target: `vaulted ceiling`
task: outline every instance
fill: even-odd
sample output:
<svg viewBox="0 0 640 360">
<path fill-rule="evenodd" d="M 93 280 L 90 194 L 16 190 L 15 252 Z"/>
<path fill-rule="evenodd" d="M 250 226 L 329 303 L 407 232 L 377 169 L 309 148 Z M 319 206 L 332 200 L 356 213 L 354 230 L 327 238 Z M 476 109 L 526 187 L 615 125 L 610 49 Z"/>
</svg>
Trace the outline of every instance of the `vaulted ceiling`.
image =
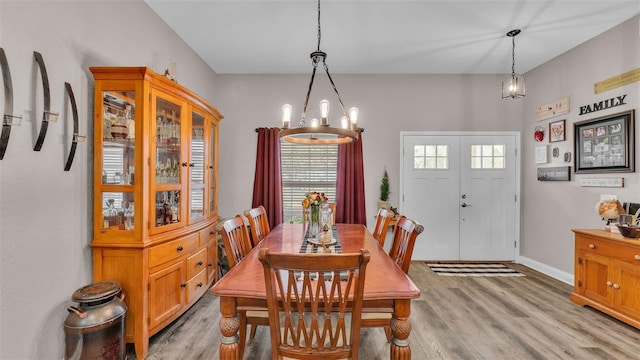
<svg viewBox="0 0 640 360">
<path fill-rule="evenodd" d="M 525 73 L 626 20 L 640 13 L 640 0 L 502 0 L 494 1 L 472 0 L 322 0 L 321 5 L 321 49 L 327 53 L 327 63 L 332 73 L 355 74 L 498 74 L 511 72 L 512 42 L 505 34 L 512 29 L 521 29 L 522 33 L 515 38 L 516 73 Z M 269 74 L 309 73 L 311 69 L 309 54 L 317 48 L 317 0 L 144 0 L 217 73 Z"/>
</svg>

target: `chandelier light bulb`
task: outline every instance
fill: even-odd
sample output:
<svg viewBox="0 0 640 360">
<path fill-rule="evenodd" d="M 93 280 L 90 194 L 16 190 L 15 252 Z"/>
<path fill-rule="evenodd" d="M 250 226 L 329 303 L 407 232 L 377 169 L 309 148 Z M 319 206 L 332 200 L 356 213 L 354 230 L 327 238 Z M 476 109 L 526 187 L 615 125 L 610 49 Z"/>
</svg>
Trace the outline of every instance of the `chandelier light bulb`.
<svg viewBox="0 0 640 360">
<path fill-rule="evenodd" d="M 352 130 L 356 130 L 357 128 L 357 124 L 359 112 L 359 109 L 356 107 L 351 107 L 349 110 L 349 118 L 351 122 L 351 128 Z"/>
<path fill-rule="evenodd" d="M 282 117 L 283 129 L 287 129 L 289 128 L 292 111 L 292 107 L 290 104 L 286 104 L 282 106 Z"/>
<path fill-rule="evenodd" d="M 317 118 L 313 118 L 311 121 L 311 127 L 318 127 L 318 120 Z"/>
<path fill-rule="evenodd" d="M 330 106 L 330 102 L 328 100 L 324 99 L 320 101 L 321 122 L 322 126 L 328 126 L 328 115 Z"/>
<path fill-rule="evenodd" d="M 349 129 L 349 121 L 347 117 L 345 116 L 343 116 L 339 119 L 341 119 L 341 128 L 344 129 Z"/>
</svg>

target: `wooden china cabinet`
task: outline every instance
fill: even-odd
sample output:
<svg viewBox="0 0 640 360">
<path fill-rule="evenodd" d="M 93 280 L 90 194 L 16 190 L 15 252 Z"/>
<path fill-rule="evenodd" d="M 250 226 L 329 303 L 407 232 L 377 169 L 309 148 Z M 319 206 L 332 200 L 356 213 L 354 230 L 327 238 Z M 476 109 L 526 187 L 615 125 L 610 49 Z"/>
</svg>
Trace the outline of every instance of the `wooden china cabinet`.
<svg viewBox="0 0 640 360">
<path fill-rule="evenodd" d="M 95 81 L 94 157 L 93 258 L 94 282 L 116 280 L 122 285 L 128 310 L 125 317 L 125 335 L 127 343 L 135 343 L 137 358 L 144 359 L 148 350 L 148 339 L 178 317 L 200 298 L 216 279 L 217 259 L 217 236 L 213 227 L 219 218 L 217 210 L 217 190 L 218 136 L 219 122 L 223 117 L 216 109 L 190 90 L 144 67 L 90 67 Z"/>
</svg>

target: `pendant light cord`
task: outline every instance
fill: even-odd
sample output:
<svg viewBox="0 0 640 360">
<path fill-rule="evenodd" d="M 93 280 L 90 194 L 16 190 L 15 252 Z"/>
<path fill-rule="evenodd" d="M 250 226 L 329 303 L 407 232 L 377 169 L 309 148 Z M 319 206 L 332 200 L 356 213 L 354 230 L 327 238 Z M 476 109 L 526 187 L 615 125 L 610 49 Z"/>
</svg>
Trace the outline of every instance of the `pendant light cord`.
<svg viewBox="0 0 640 360">
<path fill-rule="evenodd" d="M 512 39 L 512 77 L 515 76 L 515 36 L 513 36 Z"/>
</svg>

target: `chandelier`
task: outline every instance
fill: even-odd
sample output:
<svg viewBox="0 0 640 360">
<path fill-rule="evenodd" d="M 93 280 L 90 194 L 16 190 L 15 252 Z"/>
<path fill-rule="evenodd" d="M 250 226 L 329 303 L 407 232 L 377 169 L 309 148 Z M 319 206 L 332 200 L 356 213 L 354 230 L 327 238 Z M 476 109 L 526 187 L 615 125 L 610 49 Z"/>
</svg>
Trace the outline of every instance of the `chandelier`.
<svg viewBox="0 0 640 360">
<path fill-rule="evenodd" d="M 509 78 L 502 82 L 502 99 L 513 99 L 520 98 L 525 96 L 525 81 L 524 77 L 515 73 L 515 38 L 522 30 L 517 29 L 509 31 L 506 35 L 512 38 L 512 72 Z"/>
<path fill-rule="evenodd" d="M 321 31 L 320 20 L 320 0 L 318 0 L 317 13 L 317 49 L 310 54 L 312 62 L 313 69 L 300 120 L 297 127 L 291 127 L 291 121 L 292 107 L 289 103 L 282 106 L 282 128 L 279 134 L 281 140 L 292 143 L 307 144 L 340 144 L 352 142 L 358 138 L 358 134 L 360 130 L 357 126 L 358 114 L 359 110 L 354 106 L 347 111 L 341 98 L 334 82 L 330 75 L 326 61 L 327 54 L 320 50 Z M 332 127 L 329 125 L 328 116 L 330 105 L 329 101 L 325 99 L 320 101 L 320 122 L 314 117 L 307 125 L 306 116 L 310 94 L 312 89 L 317 68 L 321 62 L 324 69 L 336 95 L 343 114 L 340 121 L 340 127 Z"/>
</svg>

